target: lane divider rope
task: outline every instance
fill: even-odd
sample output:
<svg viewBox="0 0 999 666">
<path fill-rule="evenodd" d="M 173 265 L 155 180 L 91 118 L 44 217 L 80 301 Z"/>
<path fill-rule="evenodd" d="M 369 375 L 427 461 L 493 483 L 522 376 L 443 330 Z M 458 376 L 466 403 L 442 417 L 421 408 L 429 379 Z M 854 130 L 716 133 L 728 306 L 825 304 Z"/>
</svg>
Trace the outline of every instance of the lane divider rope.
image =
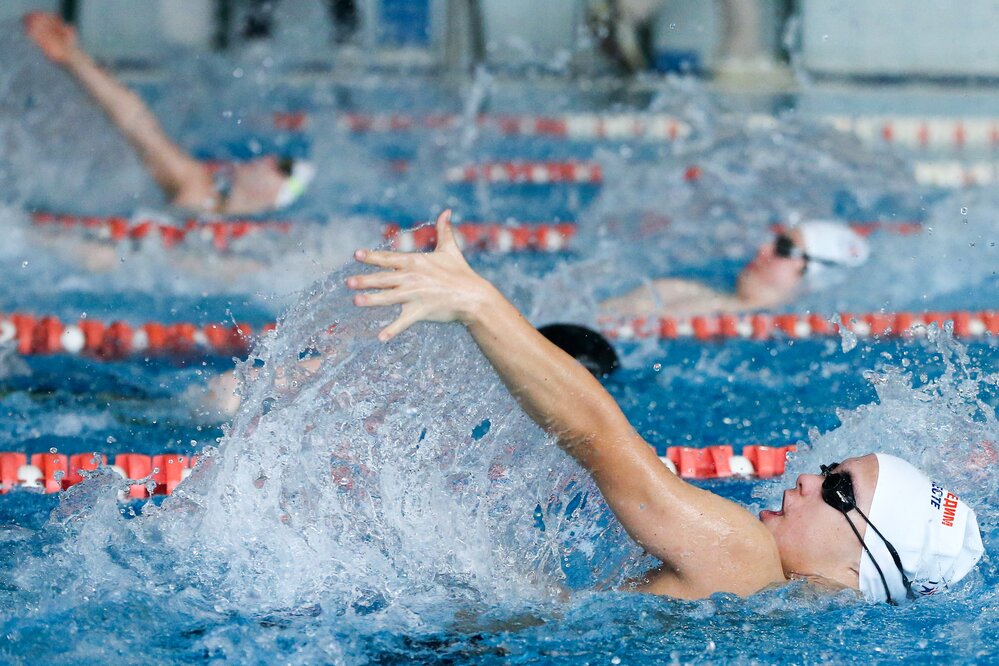
<svg viewBox="0 0 999 666">
<path fill-rule="evenodd" d="M 84 478 L 81 472 L 91 472 L 100 466 L 108 464 L 108 455 L 91 453 L 69 455 L 57 453 L 38 453 L 29 455 L 18 452 L 0 452 L 0 495 L 18 487 L 49 493 L 55 493 L 82 482 Z M 120 499 L 143 499 L 152 495 L 168 495 L 189 475 L 197 463 L 198 457 L 171 453 L 148 455 L 132 453 L 120 453 L 113 456 L 112 469 L 125 479 L 133 481 L 126 496 Z"/>
<path fill-rule="evenodd" d="M 968 148 L 980 148 L 999 149 L 999 118 L 985 117 L 950 118 L 946 117 L 886 116 L 859 116 L 825 115 L 820 117 L 822 121 L 845 133 L 851 133 L 867 143 L 884 143 L 904 146 L 909 148 L 925 150 L 929 149 L 962 151 Z"/>
<path fill-rule="evenodd" d="M 599 164 L 589 161 L 496 161 L 448 168 L 445 173 L 445 180 L 449 183 L 472 183 L 476 182 L 543 185 L 564 183 L 600 185 L 603 181 L 603 170 Z"/>
<path fill-rule="evenodd" d="M 83 354 L 102 360 L 114 360 L 140 354 L 150 356 L 187 356 L 208 354 L 231 355 L 245 355 L 250 348 L 254 332 L 250 326 L 243 323 L 228 325 L 214 323 L 201 325 L 185 322 L 166 324 L 151 321 L 136 327 L 121 321 L 107 323 L 87 318 L 81 319 L 74 323 L 64 323 L 55 317 L 15 313 L 0 316 L 0 344 L 12 343 L 20 355 Z M 259 329 L 256 334 L 262 334 L 275 327 L 272 323 Z"/>
<path fill-rule="evenodd" d="M 661 459 L 673 472 L 686 479 L 770 478 L 784 474 L 788 454 L 797 450 L 794 445 L 780 446 L 746 445 L 737 456 L 732 445 L 716 445 L 703 448 L 672 446 Z M 102 465 L 108 465 L 109 455 L 96 453 L 81 454 L 0 452 L 0 495 L 17 488 L 52 493 L 68 489 L 84 480 L 83 473 L 92 472 Z M 133 453 L 119 453 L 111 456 L 113 470 L 130 482 L 128 491 L 120 499 L 143 499 L 153 495 L 168 495 L 190 475 L 199 457 L 172 453 L 149 455 Z M 346 466 L 336 466 L 330 475 L 342 488 L 351 485 L 350 470 Z"/>
<path fill-rule="evenodd" d="M 232 241 L 259 231 L 290 233 L 294 223 L 287 221 L 266 221 L 233 219 L 204 221 L 195 219 L 176 221 L 168 217 L 138 216 L 132 218 L 70 215 L 41 212 L 32 214 L 33 224 L 51 230 L 81 229 L 100 242 L 120 242 L 125 240 L 138 244 L 158 239 L 164 249 L 176 248 L 195 239 L 209 243 L 217 252 L 229 251 Z M 467 221 L 455 225 L 459 242 L 465 251 L 502 253 L 528 251 L 557 252 L 568 250 L 579 227 L 575 222 L 554 223 L 540 222 L 509 223 Z M 433 250 L 436 240 L 436 232 L 432 226 L 408 227 L 392 222 L 382 222 L 382 234 L 394 249 L 402 251 Z M 847 223 L 864 237 L 880 231 L 904 235 L 919 233 L 923 228 L 921 222 L 903 221 L 860 221 Z M 773 231 L 779 231 L 784 225 L 773 225 Z M 662 217 L 662 225 L 669 224 L 669 218 Z"/>
<path fill-rule="evenodd" d="M 840 313 L 834 322 L 830 317 L 817 314 L 723 314 L 678 318 L 670 317 L 604 318 L 599 323 L 600 328 L 608 338 L 625 341 L 650 338 L 667 339 L 694 339 L 704 341 L 720 339 L 743 339 L 766 340 L 777 338 L 802 339 L 839 336 L 842 330 L 861 338 L 878 337 L 924 337 L 928 328 L 933 325 L 943 328 L 947 322 L 952 322 L 955 338 L 978 338 L 986 335 L 999 337 L 999 312 L 992 310 L 984 311 L 870 313 L 860 314 Z"/>
<path fill-rule="evenodd" d="M 172 248 L 195 239 L 208 242 L 218 251 L 226 251 L 233 241 L 254 233 L 271 232 L 286 234 L 290 232 L 293 223 L 287 221 L 267 220 L 202 220 L 191 218 L 184 220 L 177 220 L 164 216 L 141 215 L 130 218 L 115 216 L 82 216 L 37 212 L 32 215 L 32 221 L 36 226 L 60 229 L 78 228 L 90 233 L 97 240 L 117 242 L 126 240 L 137 241 L 159 240 L 164 247 Z"/>
<path fill-rule="evenodd" d="M 211 247 L 220 252 L 228 251 L 232 241 L 254 232 L 267 231 L 289 233 L 294 223 L 287 221 L 226 220 L 201 221 L 192 219 L 176 223 L 167 218 L 157 219 L 142 216 L 133 218 L 85 216 L 45 213 L 34 213 L 32 219 L 36 225 L 50 229 L 80 229 L 93 234 L 94 239 L 103 242 L 120 242 L 126 240 L 136 243 L 159 240 L 163 249 L 173 249 L 193 239 L 209 242 Z M 499 223 L 470 221 L 454 225 L 459 241 L 465 251 L 506 253 L 523 251 L 560 252 L 566 250 L 577 229 L 576 223 Z M 382 224 L 382 235 L 396 250 L 407 251 L 433 249 L 436 242 L 436 234 L 432 226 L 406 228 L 396 223 L 387 222 Z"/>
<path fill-rule="evenodd" d="M 529 251 L 548 252 L 559 252 L 567 250 L 577 230 L 576 223 L 547 224 L 541 223 L 512 225 L 499 223 L 463 223 L 455 225 L 456 238 L 463 251 L 473 251 L 501 253 Z M 433 250 L 436 246 L 436 229 L 429 225 L 405 230 L 394 223 L 383 226 L 383 236 L 395 250 L 406 252 Z"/>
<path fill-rule="evenodd" d="M 954 335 L 959 338 L 980 338 L 984 336 L 999 336 L 999 310 L 980 311 L 872 313 L 861 314 L 841 313 L 835 319 L 817 314 L 724 314 L 676 318 L 671 317 L 601 318 L 599 329 L 610 339 L 624 341 L 644 339 L 692 339 L 703 341 L 726 339 L 768 340 L 777 338 L 802 339 L 839 336 L 843 330 L 861 338 L 880 337 L 921 337 L 932 324 L 942 328 L 951 321 Z M 148 322 L 137 327 L 120 321 L 106 323 L 87 318 L 66 324 L 55 317 L 15 313 L 0 316 L 0 344 L 12 343 L 20 355 L 83 354 L 104 360 L 115 360 L 134 355 L 155 356 L 188 356 L 202 354 L 243 355 L 250 349 L 255 331 L 242 322 L 234 325 Z M 258 336 L 276 327 L 273 323 L 256 330 Z"/>
<path fill-rule="evenodd" d="M 671 141 L 688 137 L 693 129 L 689 124 L 677 118 L 661 114 L 640 114 L 634 113 L 604 114 L 571 113 L 550 116 L 482 114 L 476 117 L 475 123 L 479 128 L 508 136 L 543 136 L 582 140 L 599 139 L 610 140 L 641 139 L 659 141 Z M 465 121 L 465 117 L 454 114 L 433 114 L 422 116 L 399 114 L 365 114 L 349 113 L 338 116 L 336 123 L 341 129 L 354 133 L 379 133 L 408 132 L 416 130 L 446 130 L 460 127 Z M 308 113 L 300 111 L 274 113 L 273 120 L 275 128 L 287 131 L 301 131 L 307 128 L 312 118 Z"/>
<path fill-rule="evenodd" d="M 585 113 L 575 112 L 547 116 L 482 114 L 476 117 L 476 125 L 508 136 L 547 136 L 559 138 L 585 140 L 615 140 L 638 139 L 669 141 L 688 137 L 694 132 L 690 124 L 669 114 L 653 113 Z M 979 117 L 859 116 L 836 114 L 820 114 L 815 119 L 842 132 L 855 135 L 865 142 L 901 145 L 909 148 L 960 151 L 971 148 L 986 148 L 999 151 L 999 118 L 984 116 Z M 464 123 L 464 117 L 454 114 L 435 114 L 427 115 L 347 113 L 337 117 L 338 127 L 354 133 L 382 133 L 405 132 L 423 129 L 455 129 Z M 312 116 L 303 110 L 273 113 L 274 128 L 287 131 L 307 130 Z M 757 129 L 777 128 L 781 119 L 768 114 L 750 114 L 746 119 L 746 126 Z"/>
<path fill-rule="evenodd" d="M 531 185 L 535 186 L 565 184 L 589 185 L 598 186 L 603 184 L 603 168 L 598 162 L 582 160 L 546 161 L 522 160 L 496 161 L 447 168 L 444 174 L 444 181 L 450 184 L 483 182 L 493 184 Z M 999 181 L 999 161 L 986 160 L 964 161 L 948 159 L 914 161 L 912 165 L 914 180 L 920 185 L 943 188 L 960 188 L 989 185 Z M 386 162 L 394 173 L 403 174 L 410 172 L 414 163 L 403 158 Z M 687 166 L 683 178 L 688 182 L 696 182 L 703 176 L 703 169 L 697 164 Z M 221 168 L 227 162 L 215 162 L 215 168 Z"/>
</svg>

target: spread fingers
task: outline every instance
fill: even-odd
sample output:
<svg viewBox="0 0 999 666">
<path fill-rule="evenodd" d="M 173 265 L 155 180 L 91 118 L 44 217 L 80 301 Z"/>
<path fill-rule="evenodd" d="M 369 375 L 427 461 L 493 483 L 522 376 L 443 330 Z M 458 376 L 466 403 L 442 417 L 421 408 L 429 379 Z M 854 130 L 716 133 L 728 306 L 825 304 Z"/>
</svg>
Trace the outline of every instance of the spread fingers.
<svg viewBox="0 0 999 666">
<path fill-rule="evenodd" d="M 356 251 L 354 255 L 356 260 L 366 264 L 384 268 L 400 269 L 410 264 L 411 258 L 408 254 L 388 251 L 366 250 L 362 249 Z"/>
<path fill-rule="evenodd" d="M 407 290 L 393 289 L 382 291 L 355 295 L 353 300 L 355 305 L 365 307 L 394 305 L 407 302 L 411 299 L 411 293 Z"/>
<path fill-rule="evenodd" d="M 350 289 L 377 289 L 397 287 L 405 281 L 405 275 L 397 271 L 386 271 L 348 277 L 346 284 Z"/>
</svg>

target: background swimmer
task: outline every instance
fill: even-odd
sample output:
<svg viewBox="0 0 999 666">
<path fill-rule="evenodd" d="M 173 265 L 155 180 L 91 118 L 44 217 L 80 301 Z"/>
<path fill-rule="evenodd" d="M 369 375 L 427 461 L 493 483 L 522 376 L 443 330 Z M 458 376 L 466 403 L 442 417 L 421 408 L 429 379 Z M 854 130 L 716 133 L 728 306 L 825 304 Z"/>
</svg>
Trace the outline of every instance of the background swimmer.
<svg viewBox="0 0 999 666">
<path fill-rule="evenodd" d="M 463 323 L 521 407 L 592 475 L 606 502 L 631 537 L 664 564 L 633 583 L 635 590 L 691 599 L 727 592 L 745 596 L 794 578 L 806 578 L 831 587 L 859 590 L 869 599 L 899 603 L 903 598 L 932 593 L 962 579 L 984 552 L 975 513 L 951 493 L 939 488 L 909 464 L 890 456 L 866 455 L 823 467 L 820 474 L 800 474 L 795 487 L 785 492 L 781 510 L 761 512 L 759 521 L 736 503 L 683 482 L 661 463 L 652 447 L 635 431 L 611 396 L 582 366 L 543 337 L 490 283 L 476 274 L 464 259 L 452 233 L 449 210 L 437 219 L 437 250 L 427 254 L 358 250 L 357 260 L 386 270 L 347 278 L 348 288 L 373 291 L 355 296 L 355 304 L 363 307 L 401 305 L 401 313 L 377 336 L 385 343 L 419 321 Z M 928 500 L 939 495 L 950 499 L 950 510 Z"/>
<path fill-rule="evenodd" d="M 282 160 L 269 156 L 212 170 L 209 164 L 198 160 L 167 137 L 155 116 L 141 98 L 104 70 L 78 45 L 75 30 L 56 15 L 40 12 L 25 15 L 24 23 L 26 32 L 48 59 L 69 73 L 82 85 L 139 153 L 146 167 L 173 205 L 196 212 L 234 215 L 259 213 L 289 205 L 303 193 L 314 176 L 313 167 L 306 162 Z"/>
<path fill-rule="evenodd" d="M 676 278 L 657 279 L 623 296 L 608 299 L 601 304 L 606 313 L 625 316 L 690 316 L 714 313 L 735 313 L 781 306 L 793 300 L 802 290 L 803 284 L 816 290 L 836 281 L 837 270 L 862 265 L 869 257 L 869 246 L 864 238 L 845 225 L 826 221 L 809 221 L 781 232 L 772 241 L 760 246 L 755 257 L 739 273 L 735 293 L 719 292 L 698 281 Z"/>
</svg>

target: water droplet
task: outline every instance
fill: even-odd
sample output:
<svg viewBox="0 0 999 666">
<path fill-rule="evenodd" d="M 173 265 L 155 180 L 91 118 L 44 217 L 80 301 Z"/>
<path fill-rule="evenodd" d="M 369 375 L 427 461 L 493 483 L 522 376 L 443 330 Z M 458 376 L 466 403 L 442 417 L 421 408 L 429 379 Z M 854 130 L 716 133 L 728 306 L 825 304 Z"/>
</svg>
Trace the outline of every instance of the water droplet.
<svg viewBox="0 0 999 666">
<path fill-rule="evenodd" d="M 113 444 L 117 441 L 115 437 L 110 435 L 106 438 L 106 442 L 109 444 Z"/>
<path fill-rule="evenodd" d="M 21 266 L 22 268 L 26 268 L 29 266 L 29 262 L 27 260 L 23 260 Z"/>
<path fill-rule="evenodd" d="M 961 207 L 960 211 L 961 213 L 961 215 L 967 215 L 968 211 L 968 208 L 966 207 Z"/>
<path fill-rule="evenodd" d="M 56 454 L 58 450 L 57 449 L 56 447 L 51 447 L 48 451 L 52 454 Z"/>
</svg>

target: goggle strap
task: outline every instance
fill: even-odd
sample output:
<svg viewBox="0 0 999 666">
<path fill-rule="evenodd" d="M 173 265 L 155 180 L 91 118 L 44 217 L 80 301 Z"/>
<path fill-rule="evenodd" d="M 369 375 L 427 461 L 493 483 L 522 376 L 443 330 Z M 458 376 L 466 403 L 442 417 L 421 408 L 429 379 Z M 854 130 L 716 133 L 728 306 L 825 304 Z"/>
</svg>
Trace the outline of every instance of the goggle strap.
<svg viewBox="0 0 999 666">
<path fill-rule="evenodd" d="M 891 596 L 890 590 L 885 577 L 881 568 L 877 561 L 869 549 L 852 521 L 845 511 L 843 514 L 851 528 L 861 544 L 863 549 L 866 553 L 876 568 L 885 590 L 887 602 L 892 605 L 897 605 L 893 600 Z"/>
<path fill-rule="evenodd" d="M 911 589 L 911 583 L 906 575 L 899 555 L 893 546 L 859 508 L 855 507 L 856 511 L 860 514 L 870 528 L 872 528 L 878 537 L 882 540 L 890 554 L 900 573 L 907 591 L 908 598 L 914 598 L 914 594 Z"/>
</svg>

